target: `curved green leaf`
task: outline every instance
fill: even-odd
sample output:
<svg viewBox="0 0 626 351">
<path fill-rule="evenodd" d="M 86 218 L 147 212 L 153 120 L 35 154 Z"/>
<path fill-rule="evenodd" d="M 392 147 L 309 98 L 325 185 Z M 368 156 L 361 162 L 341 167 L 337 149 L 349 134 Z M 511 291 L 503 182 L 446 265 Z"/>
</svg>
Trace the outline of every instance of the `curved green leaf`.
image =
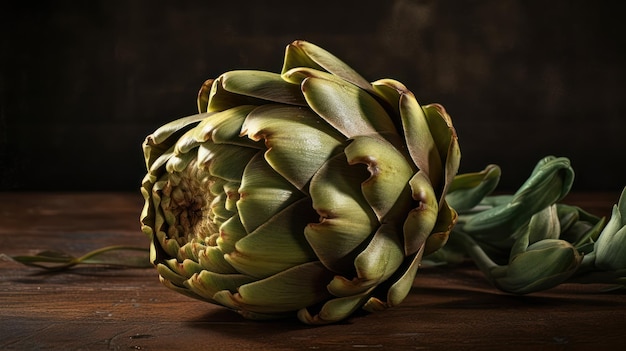
<svg viewBox="0 0 626 351">
<path fill-rule="evenodd" d="M 241 185 L 239 189 L 240 198 L 237 204 L 238 212 L 242 223 L 247 232 L 250 233 L 274 216 L 277 213 L 304 196 L 302 193 L 270 167 L 264 159 L 262 154 L 260 153 L 251 159 L 245 168 L 241 181 Z"/>
<path fill-rule="evenodd" d="M 339 272 L 353 269 L 354 250 L 373 234 L 379 224 L 374 213 L 361 192 L 360 185 L 368 177 L 367 173 L 362 167 L 350 166 L 345 159 L 344 155 L 340 154 L 329 160 L 311 180 L 310 193 L 314 208 L 321 217 L 320 222 L 309 224 L 305 230 L 306 237 L 320 259 L 329 269 Z"/>
<path fill-rule="evenodd" d="M 244 227 L 240 219 L 239 214 L 235 214 L 220 226 L 220 234 L 216 242 L 222 254 L 227 254 L 234 251 L 236 243 L 247 235 L 248 233 Z"/>
<path fill-rule="evenodd" d="M 262 152 L 256 149 L 243 147 L 229 144 L 217 144 L 210 142 L 205 142 L 198 147 L 197 156 L 197 161 L 198 165 L 209 171 L 210 175 L 234 182 L 241 180 L 245 168 L 252 158 Z"/>
<path fill-rule="evenodd" d="M 375 312 L 396 306 L 404 300 L 412 287 L 423 256 L 423 245 L 417 252 L 410 257 L 409 263 L 405 264 L 403 271 L 399 271 L 399 276 L 390 287 L 387 291 L 386 297 L 386 301 L 381 301 L 379 298 L 373 297 L 366 302 L 363 307 L 366 311 Z"/>
<path fill-rule="evenodd" d="M 320 120 L 318 116 L 310 110 L 291 106 L 277 105 L 266 105 L 254 110 L 247 118 L 242 128 L 242 133 L 246 133 L 250 139 L 257 140 L 264 139 L 267 150 L 265 158 L 270 166 L 300 190 L 304 190 L 312 177 L 326 160 L 342 150 L 342 146 L 345 142 L 345 137 L 334 130 L 331 126 Z"/>
<path fill-rule="evenodd" d="M 364 304 L 364 303 L 370 296 L 372 289 L 370 289 L 360 294 L 337 298 L 326 301 L 323 305 L 318 314 L 312 316 L 307 308 L 299 310 L 297 314 L 299 320 L 306 324 L 317 325 L 327 324 L 337 322 L 348 317 Z"/>
<path fill-rule="evenodd" d="M 447 192 L 449 186 L 458 171 L 461 155 L 457 136 L 450 117 L 447 113 L 442 105 L 436 104 L 429 104 L 423 108 L 429 127 L 432 136 L 439 154 L 444 170 L 443 178 L 437 187 L 436 193 L 440 197 L 440 201 L 443 201 L 443 197 Z"/>
<path fill-rule="evenodd" d="M 319 261 L 302 264 L 264 279 L 240 286 L 237 293 L 226 290 L 220 291 L 214 295 L 214 299 L 223 305 L 233 309 L 258 313 L 277 313 L 295 311 L 313 305 L 330 297 L 325 287 L 335 274 L 325 268 Z"/>
<path fill-rule="evenodd" d="M 372 83 L 373 93 L 387 103 L 388 107 L 393 111 L 395 116 L 400 116 L 400 98 L 403 93 L 409 92 L 408 88 L 402 83 L 398 81 L 391 79 L 380 79 Z"/>
<path fill-rule="evenodd" d="M 437 221 L 439 209 L 438 206 L 438 201 L 427 176 L 423 171 L 419 171 L 411 179 L 409 183 L 411 187 L 413 199 L 418 203 L 417 207 L 411 210 L 407 215 L 403 226 L 404 238 L 405 255 L 410 255 L 423 248 L 424 242 L 431 233 Z"/>
<path fill-rule="evenodd" d="M 462 174 L 455 176 L 449 188 L 445 198 L 449 205 L 459 212 L 470 210 L 476 206 L 495 189 L 499 182 L 501 174 L 501 170 L 499 166 L 491 164 L 486 166 L 482 171 Z"/>
<path fill-rule="evenodd" d="M 210 92 L 206 109 L 209 112 L 217 112 L 244 105 L 262 105 L 267 103 L 268 101 L 254 96 L 244 95 L 228 91 L 224 86 L 224 81 L 228 72 L 223 74 L 213 81 Z"/>
<path fill-rule="evenodd" d="M 258 98 L 263 100 L 291 105 L 307 106 L 299 86 L 283 80 L 280 74 L 270 72 L 251 70 L 238 70 L 224 73 L 221 77 L 221 83 L 223 88 L 232 93 Z"/>
<path fill-rule="evenodd" d="M 424 111 L 411 92 L 401 93 L 400 102 L 400 111 L 404 132 L 405 139 L 408 150 L 416 166 L 426 174 L 435 188 L 439 185 L 443 176 L 443 166 L 436 143 L 431 133 L 429 125 Z"/>
<path fill-rule="evenodd" d="M 367 92 L 351 84 L 342 84 L 336 81 L 317 78 L 306 78 L 302 84 L 302 90 L 309 105 L 313 110 L 331 125 L 344 135 L 351 138 L 360 135 L 397 134 L 394 124 L 383 107 Z"/>
<path fill-rule="evenodd" d="M 204 250 L 200 251 L 198 257 L 198 263 L 206 270 L 217 273 L 222 274 L 233 274 L 238 273 L 224 258 L 224 252 L 217 246 L 206 246 Z"/>
<path fill-rule="evenodd" d="M 395 281 L 387 292 L 387 299 L 386 304 L 389 308 L 400 304 L 408 294 L 413 284 L 422 259 L 423 251 L 423 246 L 414 255 L 409 266 L 400 277 L 400 278 Z"/>
<path fill-rule="evenodd" d="M 226 254 L 225 259 L 238 271 L 257 278 L 264 278 L 282 271 L 294 266 L 318 259 L 304 237 L 304 229 L 307 224 L 316 220 L 318 215 L 311 209 L 310 199 L 302 199 L 275 215 L 248 235 L 235 243 L 235 250 Z"/>
<path fill-rule="evenodd" d="M 217 302 L 214 298 L 215 294 L 228 292 L 226 293 L 236 292 L 240 286 L 253 282 L 256 279 L 242 274 L 221 274 L 214 272 L 203 270 L 202 272 L 195 274 L 185 281 L 184 285 L 196 294 L 212 302 Z"/>
<path fill-rule="evenodd" d="M 174 152 L 167 160 L 165 165 L 165 169 L 170 173 L 178 172 L 182 172 L 193 162 L 194 164 L 190 167 L 194 167 L 196 155 L 195 153 L 178 153 Z M 193 169 L 189 169 L 189 171 L 193 172 Z"/>
<path fill-rule="evenodd" d="M 179 119 L 163 125 L 147 137 L 142 145 L 146 167 L 150 173 L 158 172 L 158 166 L 154 166 L 158 159 L 162 159 L 164 154 L 173 152 L 173 146 L 177 141 L 179 136 L 195 126 L 195 124 L 207 117 L 210 114 L 198 114 L 195 115 Z"/>
<path fill-rule="evenodd" d="M 337 82 L 339 84 L 347 84 L 341 78 L 333 75 L 325 71 L 307 67 L 296 67 L 282 73 L 282 78 L 287 81 L 293 84 L 301 85 L 303 81 L 307 78 L 319 78 Z"/>
<path fill-rule="evenodd" d="M 214 79 L 207 79 L 202 85 L 198 92 L 197 99 L 197 105 L 199 113 L 203 113 L 207 112 L 207 109 L 209 100 L 209 96 L 213 85 Z"/>
<path fill-rule="evenodd" d="M 371 90 L 371 85 L 363 77 L 341 60 L 334 55 L 318 46 L 302 40 L 297 40 L 288 45 L 286 49 L 285 58 L 282 70 L 282 73 L 286 72 L 291 69 L 297 67 L 308 67 L 316 69 L 323 69 L 349 82 L 362 89 Z"/>
<path fill-rule="evenodd" d="M 436 223 L 431 233 L 426 240 L 424 251 L 425 256 L 430 254 L 442 248 L 447 242 L 451 232 L 455 225 L 458 219 L 458 213 L 446 203 L 448 202 L 444 200 L 439 207 L 439 209 Z"/>
<path fill-rule="evenodd" d="M 153 144 L 163 144 L 167 140 L 171 138 L 172 141 L 177 142 L 179 134 L 175 136 L 175 134 L 182 132 L 186 132 L 189 128 L 188 127 L 193 124 L 199 122 L 212 115 L 211 113 L 202 113 L 178 119 L 168 123 L 160 127 L 151 134 L 148 138 Z"/>
<path fill-rule="evenodd" d="M 172 269 L 171 267 L 179 264 L 175 258 L 171 258 L 160 262 L 156 264 L 156 268 L 161 278 L 170 282 L 175 285 L 180 287 L 184 286 L 184 282 L 188 278 L 183 276 L 176 270 Z"/>
<path fill-rule="evenodd" d="M 391 221 L 405 216 L 411 201 L 408 183 L 413 176 L 414 170 L 403 155 L 387 141 L 378 138 L 366 136 L 358 136 L 344 149 L 349 164 L 354 165 L 358 163 L 366 165 L 371 175 L 361 186 L 362 192 L 366 199 L 377 216 L 380 222 Z M 390 213 L 392 208 L 396 209 Z"/>
<path fill-rule="evenodd" d="M 398 268 L 402 263 L 404 259 L 404 251 L 401 239 L 395 225 L 383 224 L 377 231 L 368 245 L 356 258 L 354 262 L 356 270 L 356 277 L 350 280 L 338 275 L 331 282 L 328 287 L 329 292 L 338 297 L 356 295 L 362 293 L 390 277 Z"/>
<path fill-rule="evenodd" d="M 264 147 L 249 138 L 242 137 L 241 129 L 244 122 L 249 113 L 258 106 L 250 105 L 242 105 L 223 111 L 215 113 L 201 121 L 194 129 L 194 137 L 197 141 L 202 142 L 211 141 L 218 144 L 231 144 L 260 149 Z"/>
</svg>

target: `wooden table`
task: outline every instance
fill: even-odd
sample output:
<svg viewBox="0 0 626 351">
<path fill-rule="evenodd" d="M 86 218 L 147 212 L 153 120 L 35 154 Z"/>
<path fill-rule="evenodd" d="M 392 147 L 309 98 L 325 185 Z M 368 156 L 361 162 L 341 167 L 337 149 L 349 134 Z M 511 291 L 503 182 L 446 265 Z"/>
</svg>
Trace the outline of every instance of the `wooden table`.
<svg viewBox="0 0 626 351">
<path fill-rule="evenodd" d="M 143 203 L 140 195 L 133 193 L 78 193 L 74 194 L 0 193 L 0 312 L 0 350 L 291 350 L 395 350 L 538 349 L 561 350 L 586 349 L 601 350 L 626 343 L 626 294 L 599 292 L 602 286 L 566 284 L 551 290 L 526 296 L 511 296 L 492 289 L 472 266 L 453 269 L 431 268 L 421 270 L 410 294 L 401 306 L 376 314 L 360 314 L 340 324 L 318 327 L 304 326 L 293 320 L 270 322 L 247 321 L 226 309 L 182 296 L 161 286 L 154 269 L 121 269 L 80 267 L 61 273 L 45 273 L 9 260 L 7 256 L 33 254 L 41 250 L 63 250 L 76 255 L 110 244 L 147 245 L 147 239 L 139 232 L 138 217 Z M 566 200 L 599 215 L 607 215 L 618 194 L 574 194 Z"/>
</svg>

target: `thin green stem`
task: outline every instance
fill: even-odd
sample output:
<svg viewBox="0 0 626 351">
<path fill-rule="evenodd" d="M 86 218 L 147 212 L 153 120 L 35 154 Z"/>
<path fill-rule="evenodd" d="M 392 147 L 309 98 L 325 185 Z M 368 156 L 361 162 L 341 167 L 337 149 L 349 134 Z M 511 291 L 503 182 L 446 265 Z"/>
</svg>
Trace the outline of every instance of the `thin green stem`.
<svg viewBox="0 0 626 351">
<path fill-rule="evenodd" d="M 151 267 L 147 254 L 139 257 L 135 256 L 127 256 L 116 258 L 115 260 L 100 257 L 106 253 L 116 251 L 128 251 L 149 252 L 148 248 L 123 245 L 114 245 L 104 247 L 91 251 L 80 257 L 74 257 L 61 252 L 44 251 L 32 256 L 18 256 L 12 257 L 14 260 L 23 264 L 53 271 L 64 270 L 80 264 L 100 265 L 133 268 L 144 268 Z"/>
<path fill-rule="evenodd" d="M 491 283 L 495 285 L 492 275 L 492 270 L 501 267 L 493 261 L 470 235 L 460 231 L 453 231 L 448 240 L 460 246 L 471 258 L 477 266 Z"/>
</svg>

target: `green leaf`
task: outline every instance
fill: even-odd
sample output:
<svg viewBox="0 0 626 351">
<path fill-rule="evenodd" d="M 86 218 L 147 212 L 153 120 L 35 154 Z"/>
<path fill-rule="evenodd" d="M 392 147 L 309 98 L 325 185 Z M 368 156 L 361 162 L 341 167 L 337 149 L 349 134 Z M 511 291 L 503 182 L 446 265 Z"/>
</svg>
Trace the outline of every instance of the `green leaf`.
<svg viewBox="0 0 626 351">
<path fill-rule="evenodd" d="M 462 174 L 455 176 L 449 188 L 445 198 L 449 205 L 459 212 L 470 210 L 476 206 L 495 189 L 499 182 L 501 174 L 500 167 L 492 164 L 487 166 L 483 171 Z"/>
<path fill-rule="evenodd" d="M 430 254 L 442 248 L 447 242 L 450 234 L 458 219 L 458 215 L 456 211 L 448 205 L 446 201 L 444 200 L 439 207 L 437 220 L 431 233 L 426 240 L 424 251 L 425 256 Z"/>
<path fill-rule="evenodd" d="M 380 222 L 397 220 L 405 216 L 411 201 L 411 197 L 408 183 L 415 171 L 400 152 L 387 141 L 375 137 L 365 136 L 357 136 L 345 149 L 346 156 L 349 164 L 354 165 L 360 163 L 367 166 L 370 176 L 361 186 L 362 192 L 371 207 L 376 214 Z M 390 213 L 393 207 L 394 211 Z"/>
<path fill-rule="evenodd" d="M 305 308 L 298 311 L 298 319 L 304 323 L 314 325 L 322 325 L 337 322 L 348 317 L 364 304 L 371 294 L 372 288 L 360 294 L 331 299 L 324 303 L 318 314 L 314 315 L 310 314 L 309 310 Z"/>
<path fill-rule="evenodd" d="M 302 84 L 302 90 L 307 101 L 313 110 L 331 125 L 344 135 L 350 138 L 361 135 L 374 135 L 397 134 L 394 124 L 383 107 L 367 92 L 351 84 L 342 84 L 335 81 L 317 78 L 306 78 Z"/>
<path fill-rule="evenodd" d="M 397 306 L 405 299 L 414 283 L 415 277 L 419 268 L 423 253 L 423 248 L 420 248 L 414 255 L 407 268 L 388 290 L 387 297 L 386 306 L 389 307 Z"/>
<path fill-rule="evenodd" d="M 286 49 L 285 57 L 282 74 L 293 68 L 298 67 L 307 67 L 321 70 L 325 70 L 349 82 L 362 89 L 371 90 L 371 85 L 363 77 L 341 60 L 334 55 L 318 46 L 302 40 L 297 40 L 288 45 Z"/>
<path fill-rule="evenodd" d="M 443 176 L 443 163 L 436 144 L 427 121 L 426 116 L 422 108 L 418 103 L 412 93 L 406 92 L 401 95 L 400 100 L 400 111 L 406 144 L 410 155 L 416 166 L 426 174 L 435 188 L 440 184 Z"/>
<path fill-rule="evenodd" d="M 230 144 L 253 148 L 262 149 L 263 145 L 242 136 L 241 129 L 244 122 L 249 113 L 257 107 L 252 105 L 243 105 L 213 114 L 209 117 L 201 121 L 194 129 L 194 137 L 197 141 L 202 142 L 211 141 L 218 144 Z"/>
<path fill-rule="evenodd" d="M 389 278 L 398 268 L 404 259 L 404 250 L 402 246 L 401 234 L 397 230 L 396 225 L 382 224 L 370 242 L 365 249 L 358 255 L 354 261 L 354 265 L 359 279 L 377 284 Z"/>
<path fill-rule="evenodd" d="M 216 245 L 217 244 L 222 254 L 227 254 L 234 251 L 236 243 L 247 235 L 248 233 L 241 222 L 239 214 L 235 214 L 220 226 L 220 234 L 216 241 Z"/>
<path fill-rule="evenodd" d="M 152 145 L 162 144 L 169 140 L 174 141 L 166 147 L 168 148 L 178 140 L 178 136 L 188 130 L 190 126 L 195 124 L 212 115 L 204 112 L 199 114 L 193 115 L 175 120 L 160 127 L 147 137 L 147 139 Z"/>
<path fill-rule="evenodd" d="M 291 105 L 307 106 L 299 86 L 283 80 L 280 74 L 270 72 L 250 70 L 240 70 L 224 73 L 221 77 L 221 83 L 223 88 L 232 93 L 253 97 L 265 100 L 269 102 L 274 102 Z"/>
<path fill-rule="evenodd" d="M 221 304 L 236 310 L 260 313 L 278 313 L 295 311 L 325 300 L 329 297 L 326 286 L 333 277 L 334 273 L 326 269 L 319 261 L 302 264 L 264 279 L 240 286 L 236 294 L 224 289 L 213 296 Z"/>
<path fill-rule="evenodd" d="M 411 179 L 409 183 L 411 187 L 412 195 L 413 199 L 417 202 L 417 207 L 409 211 L 407 215 L 403 226 L 405 255 L 410 255 L 422 249 L 427 238 L 431 233 L 437 221 L 439 209 L 436 196 L 427 175 L 422 171 L 418 171 Z"/>
<path fill-rule="evenodd" d="M 436 148 L 441 158 L 441 163 L 444 164 L 448 152 L 449 146 L 455 136 L 454 130 L 453 130 L 450 118 L 442 105 L 436 104 L 429 104 L 422 107 L 426 120 Z"/>
<path fill-rule="evenodd" d="M 381 79 L 372 83 L 373 92 L 381 99 L 387 103 L 388 107 L 393 111 L 395 116 L 400 116 L 400 98 L 402 94 L 409 92 L 408 88 L 400 82 L 392 79 Z"/>
<path fill-rule="evenodd" d="M 223 274 L 232 274 L 239 273 L 224 259 L 224 252 L 217 246 L 206 246 L 204 250 L 200 251 L 198 255 L 198 262 L 203 268 L 205 270 L 216 273 Z"/>
<path fill-rule="evenodd" d="M 204 82 L 199 90 L 197 98 L 197 103 L 198 111 L 199 113 L 203 113 L 207 112 L 207 110 L 209 99 L 210 92 L 212 88 L 212 85 L 214 81 L 214 79 L 209 79 Z"/>
<path fill-rule="evenodd" d="M 356 277 L 350 280 L 338 275 L 329 284 L 328 289 L 333 295 L 338 297 L 355 295 L 360 294 L 387 279 L 395 272 L 402 263 L 404 259 L 404 253 L 402 241 L 395 225 L 383 224 L 377 231 L 367 246 L 356 258 L 354 262 L 356 270 Z"/>
<path fill-rule="evenodd" d="M 268 103 L 266 100 L 253 96 L 244 95 L 228 91 L 224 86 L 224 81 L 227 73 L 223 74 L 213 81 L 209 95 L 209 99 L 206 108 L 208 112 L 217 112 L 244 105 L 254 105 L 259 106 Z"/>
<path fill-rule="evenodd" d="M 184 278 L 186 278 L 203 271 L 202 267 L 196 262 L 189 259 L 185 259 L 180 262 L 180 258 L 175 259 L 164 261 L 171 270 L 179 275 Z"/>
<path fill-rule="evenodd" d="M 306 237 L 320 259 L 329 269 L 339 272 L 353 269 L 354 250 L 372 235 L 379 224 L 375 215 L 361 192 L 360 185 L 368 176 L 362 167 L 352 166 L 347 163 L 344 155 L 340 154 L 329 160 L 311 180 L 310 195 L 313 202 L 313 206 L 321 218 L 320 222 L 309 224 L 305 230 Z"/>
<path fill-rule="evenodd" d="M 443 183 L 433 182 L 435 187 L 437 196 L 440 198 L 440 202 L 444 200 L 444 196 L 447 192 L 449 187 L 458 171 L 461 156 L 457 136 L 450 117 L 447 113 L 442 105 L 436 104 L 430 104 L 422 107 L 432 136 L 443 166 L 444 170 L 443 178 L 438 181 Z"/>
<path fill-rule="evenodd" d="M 372 297 L 367 301 L 363 307 L 364 310 L 372 312 L 380 311 L 389 308 L 396 306 L 404 300 L 412 287 L 423 256 L 423 245 L 416 253 L 410 256 L 401 269 L 396 272 L 398 278 L 390 278 L 393 282 L 386 293 L 386 300 L 383 301 L 376 297 Z"/>
<path fill-rule="evenodd" d="M 240 196 L 237 206 L 241 221 L 247 232 L 250 233 L 267 221 L 277 213 L 296 201 L 304 197 L 302 193 L 270 167 L 264 159 L 262 154 L 259 153 L 249 162 L 244 171 L 241 182 L 241 186 L 239 190 Z"/>
<path fill-rule="evenodd" d="M 184 283 L 187 277 L 183 276 L 177 270 L 170 268 L 177 265 L 178 261 L 174 258 L 169 258 L 171 259 L 161 260 L 163 261 L 155 264 L 155 265 L 159 274 L 161 281 L 167 281 L 173 285 L 179 287 L 184 287 Z"/>
<path fill-rule="evenodd" d="M 210 175 L 224 179 L 224 180 L 237 182 L 242 179 L 245 168 L 252 159 L 258 154 L 260 155 L 262 151 L 253 148 L 249 148 L 228 144 L 216 144 L 211 142 L 207 142 L 200 145 L 197 150 L 196 161 L 199 167 L 208 170 Z"/>
<path fill-rule="evenodd" d="M 282 271 L 294 266 L 318 259 L 304 237 L 304 229 L 308 223 L 317 220 L 317 215 L 311 206 L 310 200 L 306 198 L 291 205 L 284 210 L 276 214 L 248 235 L 235 243 L 235 250 L 225 255 L 225 259 L 238 271 L 257 278 L 264 278 Z"/>
<path fill-rule="evenodd" d="M 306 191 L 306 187 L 312 177 L 329 158 L 342 151 L 342 147 L 346 142 L 346 138 L 331 127 L 310 110 L 291 106 L 277 105 L 266 105 L 254 110 L 248 117 L 243 125 L 242 133 L 246 133 L 249 138 L 256 141 L 264 139 L 267 150 L 265 158 L 270 166 L 300 190 Z"/>
<path fill-rule="evenodd" d="M 168 159 L 165 165 L 165 169 L 170 173 L 177 172 L 181 172 L 185 170 L 189 165 L 193 161 L 195 161 L 196 155 L 195 153 L 177 153 L 175 149 L 174 154 Z"/>
<path fill-rule="evenodd" d="M 318 78 L 336 82 L 337 83 L 346 85 L 347 83 L 339 77 L 331 74 L 325 71 L 320 70 L 307 67 L 296 67 L 282 73 L 282 77 L 284 80 L 296 85 L 300 86 L 306 78 Z"/>
<path fill-rule="evenodd" d="M 214 298 L 215 295 L 219 293 L 235 293 L 239 287 L 254 281 L 254 278 L 241 274 L 221 274 L 214 272 L 203 270 L 203 271 L 192 276 L 184 282 L 184 286 L 186 287 L 196 294 L 212 302 L 217 302 Z"/>
</svg>

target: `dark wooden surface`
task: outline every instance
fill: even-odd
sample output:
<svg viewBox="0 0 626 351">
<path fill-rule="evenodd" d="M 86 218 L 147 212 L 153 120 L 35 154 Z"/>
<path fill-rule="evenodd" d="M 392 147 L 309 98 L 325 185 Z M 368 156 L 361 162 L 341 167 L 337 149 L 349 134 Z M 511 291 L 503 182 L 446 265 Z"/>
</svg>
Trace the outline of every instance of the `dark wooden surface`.
<svg viewBox="0 0 626 351">
<path fill-rule="evenodd" d="M 603 350 L 626 343 L 626 294 L 599 292 L 603 286 L 566 284 L 552 290 L 521 297 L 500 293 L 489 286 L 472 266 L 454 269 L 428 268 L 419 273 L 412 291 L 401 306 L 379 313 L 358 315 L 340 324 L 320 327 L 303 326 L 295 321 L 259 322 L 248 321 L 225 309 L 182 296 L 161 286 L 154 269 L 108 269 L 91 267 L 75 268 L 68 272 L 48 274 L 9 260 L 7 256 L 33 254 L 41 250 L 64 250 L 76 256 L 107 244 L 147 245 L 147 240 L 139 231 L 138 218 L 142 203 L 140 195 L 131 193 L 79 193 L 75 194 L 3 193 L 0 197 L 0 350 L 290 350 L 380 350 L 441 350 L 494 349 Z M 618 194 L 574 194 L 566 200 L 599 215 L 607 215 Z"/>
</svg>

